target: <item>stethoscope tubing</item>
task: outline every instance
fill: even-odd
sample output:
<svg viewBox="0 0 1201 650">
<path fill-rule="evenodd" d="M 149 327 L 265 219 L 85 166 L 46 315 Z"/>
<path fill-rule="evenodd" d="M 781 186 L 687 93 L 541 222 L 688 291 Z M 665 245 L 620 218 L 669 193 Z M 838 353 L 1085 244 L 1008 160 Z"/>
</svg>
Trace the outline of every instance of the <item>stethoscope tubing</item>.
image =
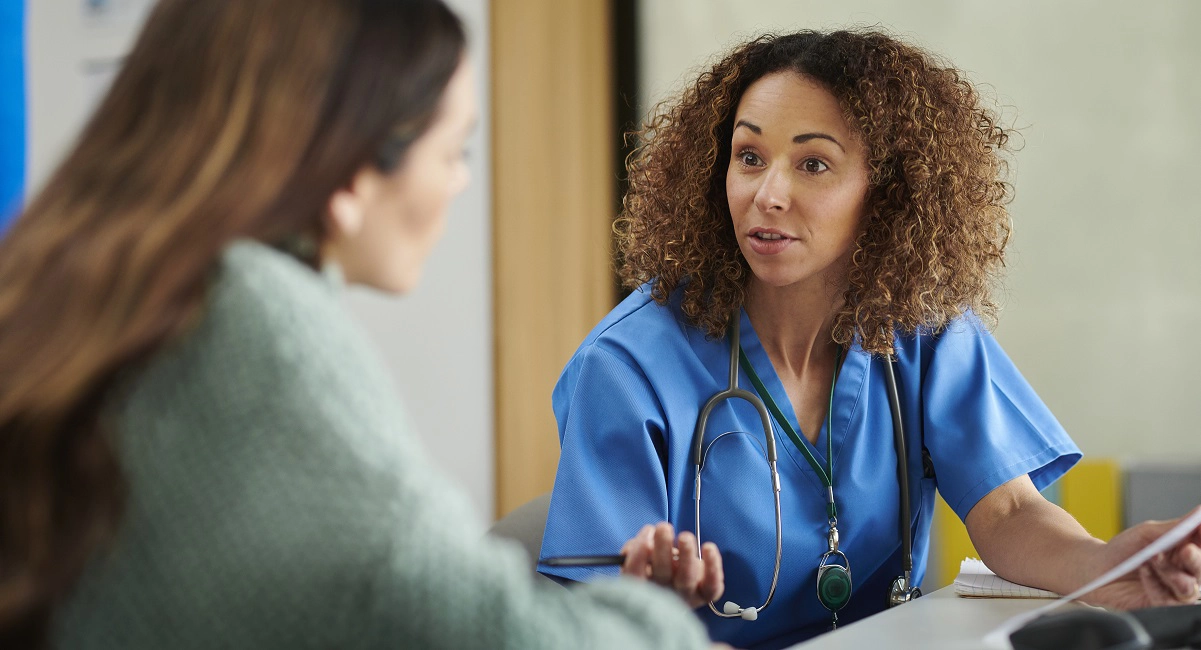
<svg viewBox="0 0 1201 650">
<path fill-rule="evenodd" d="M 765 405 L 758 396 L 738 386 L 738 357 L 740 350 L 740 310 L 735 310 L 732 319 L 728 387 L 712 396 L 704 405 L 697 420 L 693 437 L 693 460 L 695 468 L 694 502 L 695 508 L 695 533 L 697 540 L 697 553 L 699 558 L 701 545 L 701 471 L 706 458 L 704 451 L 704 435 L 711 412 L 721 402 L 732 399 L 741 399 L 751 404 L 760 415 L 766 442 L 766 454 L 770 472 L 774 499 L 776 538 L 775 566 L 769 592 L 763 604 L 754 610 L 761 611 L 771 603 L 777 588 L 782 554 L 782 523 L 780 494 L 781 486 L 777 468 L 776 442 L 772 422 Z M 912 590 L 912 536 L 910 516 L 908 460 L 894 366 L 896 358 L 890 357 L 884 360 L 886 385 L 893 425 L 894 445 L 897 456 L 897 474 L 900 493 L 899 524 L 902 547 L 902 567 L 906 588 L 920 595 L 920 591 Z M 740 618 L 741 614 L 719 611 L 711 600 L 709 607 L 714 614 L 723 618 Z M 827 435 L 833 435 L 833 431 L 828 431 Z"/>
<path fill-rule="evenodd" d="M 886 382 L 893 424 L 897 462 L 898 483 L 900 488 L 900 530 L 910 534 L 902 534 L 902 568 L 907 580 L 911 577 L 912 567 L 912 542 L 910 530 L 910 511 L 908 459 L 899 402 L 899 395 L 895 376 L 894 361 L 891 357 L 884 361 Z"/>
<path fill-rule="evenodd" d="M 717 405 L 726 400 L 741 399 L 751 404 L 760 415 L 766 439 L 766 454 L 770 472 L 774 499 L 776 539 L 775 564 L 770 589 L 764 603 L 755 609 L 760 612 L 769 606 L 777 589 L 782 553 L 782 523 L 780 493 L 781 485 L 777 469 L 776 442 L 769 414 L 761 399 L 753 393 L 738 387 L 738 358 L 740 334 L 740 318 L 737 311 L 733 319 L 732 337 L 728 381 L 728 388 L 712 396 L 704 405 L 696 423 L 693 439 L 693 457 L 695 469 L 694 503 L 695 507 L 695 530 L 698 558 L 701 550 L 701 472 L 705 458 L 703 442 L 704 434 L 710 414 Z M 726 613 L 717 609 L 713 601 L 709 601 L 709 608 L 716 615 L 723 618 L 740 618 L 738 613 Z"/>
</svg>

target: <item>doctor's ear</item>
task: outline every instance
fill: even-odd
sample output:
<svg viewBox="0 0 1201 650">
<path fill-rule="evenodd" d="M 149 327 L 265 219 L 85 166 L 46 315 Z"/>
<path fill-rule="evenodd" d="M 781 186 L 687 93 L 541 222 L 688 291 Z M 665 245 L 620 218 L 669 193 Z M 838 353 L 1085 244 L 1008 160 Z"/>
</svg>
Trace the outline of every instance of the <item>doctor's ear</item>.
<svg viewBox="0 0 1201 650">
<path fill-rule="evenodd" d="M 351 238 L 357 235 L 363 226 L 369 206 L 374 200 L 379 188 L 379 173 L 373 169 L 365 168 L 356 173 L 348 184 L 336 190 L 329 199 L 327 207 L 327 215 L 329 231 L 334 238 Z"/>
</svg>

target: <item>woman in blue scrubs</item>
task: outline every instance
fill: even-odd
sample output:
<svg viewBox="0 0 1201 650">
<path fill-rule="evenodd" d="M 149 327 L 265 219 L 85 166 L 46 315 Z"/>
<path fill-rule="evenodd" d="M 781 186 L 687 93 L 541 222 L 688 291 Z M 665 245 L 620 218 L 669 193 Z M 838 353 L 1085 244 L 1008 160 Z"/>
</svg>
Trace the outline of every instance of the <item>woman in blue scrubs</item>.
<svg viewBox="0 0 1201 650">
<path fill-rule="evenodd" d="M 713 638 L 749 648 L 786 646 L 830 629 L 834 616 L 817 600 L 817 570 L 835 523 L 853 582 L 849 603 L 836 614 L 842 624 L 884 609 L 892 580 L 902 572 L 901 510 L 893 427 L 885 376 L 889 356 L 894 359 L 910 482 L 908 525 L 913 537 L 914 583 L 925 574 L 935 489 L 965 522 L 981 557 L 998 575 L 1066 594 L 1125 558 L 1163 530 L 1164 524 L 1141 524 L 1105 545 L 1038 493 L 1080 459 L 1079 450 L 990 334 L 998 309 L 989 291 L 1002 270 L 1009 225 L 1003 158 L 1009 134 L 959 72 L 882 33 L 841 31 L 764 37 L 744 45 L 716 64 L 652 121 L 629 168 L 630 190 L 617 225 L 620 276 L 634 291 L 591 332 L 564 370 L 552 397 L 563 447 L 541 557 L 625 551 L 624 571 L 675 586 L 695 607 L 718 594 L 745 607 L 761 605 L 772 587 L 777 526 L 760 416 L 746 401 L 725 401 L 712 412 L 705 431 L 701 538 L 717 544 L 698 559 L 692 531 L 696 528 L 693 437 L 701 407 L 727 385 L 734 318 L 746 363 L 738 383 L 779 406 L 775 426 L 784 542 L 778 585 L 771 604 L 752 622 L 699 610 Z M 1156 564 L 1092 595 L 1099 604 L 1127 607 L 1195 600 L 1201 571 L 1200 533 Z M 540 565 L 540 571 L 566 580 L 586 581 L 618 570 Z"/>
</svg>

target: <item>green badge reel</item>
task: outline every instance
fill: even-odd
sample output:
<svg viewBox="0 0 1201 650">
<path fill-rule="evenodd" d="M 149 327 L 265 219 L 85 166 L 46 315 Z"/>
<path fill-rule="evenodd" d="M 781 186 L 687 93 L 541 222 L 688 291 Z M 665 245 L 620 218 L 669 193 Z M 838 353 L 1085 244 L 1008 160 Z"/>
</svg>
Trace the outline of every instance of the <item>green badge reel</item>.
<svg viewBox="0 0 1201 650">
<path fill-rule="evenodd" d="M 825 608 L 834 614 L 834 623 L 837 624 L 837 612 L 846 606 L 850 599 L 852 590 L 852 580 L 849 562 L 844 554 L 839 549 L 839 535 L 836 526 L 832 525 L 828 534 L 828 551 L 822 556 L 817 573 L 817 593 L 819 601 Z"/>
</svg>

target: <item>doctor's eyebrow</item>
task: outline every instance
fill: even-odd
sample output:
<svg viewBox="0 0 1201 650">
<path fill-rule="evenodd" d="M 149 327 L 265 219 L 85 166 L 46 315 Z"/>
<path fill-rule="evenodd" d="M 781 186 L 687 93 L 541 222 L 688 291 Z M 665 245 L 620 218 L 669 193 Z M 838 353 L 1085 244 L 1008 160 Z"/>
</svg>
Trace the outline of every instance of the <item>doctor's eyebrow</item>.
<svg viewBox="0 0 1201 650">
<path fill-rule="evenodd" d="M 845 148 L 835 137 L 822 133 L 807 133 L 805 134 L 797 135 L 793 137 L 792 141 L 798 144 L 802 144 L 814 139 L 824 139 L 832 142 L 845 152 Z"/>
<path fill-rule="evenodd" d="M 758 126 L 751 123 L 745 120 L 738 120 L 734 126 L 734 130 L 737 130 L 738 127 L 744 127 L 750 130 L 757 135 L 762 135 L 762 129 Z"/>
<path fill-rule="evenodd" d="M 818 132 L 812 132 L 810 133 L 800 134 L 793 137 L 792 141 L 797 144 L 803 144 L 814 139 L 823 139 L 832 142 L 845 152 L 845 148 L 837 139 L 830 135 Z M 762 129 L 758 126 L 745 120 L 738 120 L 735 125 L 735 130 L 739 127 L 744 127 L 750 130 L 757 135 L 762 135 Z"/>
</svg>

